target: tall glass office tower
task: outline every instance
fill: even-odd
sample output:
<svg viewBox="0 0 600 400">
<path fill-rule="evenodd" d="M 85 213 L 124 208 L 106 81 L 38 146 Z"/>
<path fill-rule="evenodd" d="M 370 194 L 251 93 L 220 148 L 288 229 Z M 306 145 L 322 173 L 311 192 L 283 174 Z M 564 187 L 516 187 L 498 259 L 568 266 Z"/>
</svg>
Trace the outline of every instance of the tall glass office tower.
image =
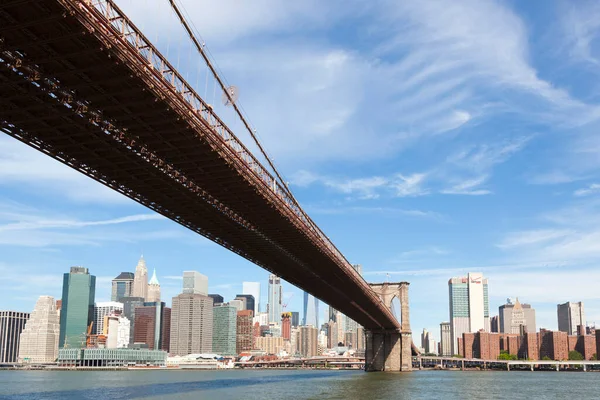
<svg viewBox="0 0 600 400">
<path fill-rule="evenodd" d="M 303 313 L 303 321 L 302 325 L 311 325 L 315 327 L 315 328 L 319 328 L 319 300 L 312 295 L 304 291 Z"/>
<path fill-rule="evenodd" d="M 482 329 L 488 333 L 490 329 L 488 292 L 488 279 L 484 278 L 482 273 L 468 273 L 467 277 L 451 278 L 448 283 L 449 287 L 449 295 L 450 315 L 452 343 L 452 354 L 458 354 L 458 338 L 462 338 L 462 333 L 476 332 Z"/>
<path fill-rule="evenodd" d="M 70 348 L 78 348 L 85 347 L 86 338 L 86 334 L 89 324 L 94 320 L 94 308 L 96 277 L 89 274 L 88 268 L 78 267 L 71 267 L 70 273 L 65 273 L 63 279 L 62 304 L 60 315 L 60 327 L 59 348 L 69 347 Z"/>
</svg>

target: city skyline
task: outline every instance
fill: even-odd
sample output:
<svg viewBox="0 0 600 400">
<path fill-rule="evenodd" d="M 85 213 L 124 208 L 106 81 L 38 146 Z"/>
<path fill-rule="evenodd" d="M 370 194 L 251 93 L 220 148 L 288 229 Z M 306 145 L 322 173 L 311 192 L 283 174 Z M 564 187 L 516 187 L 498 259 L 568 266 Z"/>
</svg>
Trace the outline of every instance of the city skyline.
<svg viewBox="0 0 600 400">
<path fill-rule="evenodd" d="M 192 6 L 188 9 L 227 79 L 241 89 L 241 100 L 264 143 L 301 204 L 348 259 L 362 264 L 364 276 L 368 281 L 403 280 L 411 282 L 412 325 L 435 332 L 439 321 L 446 320 L 444 298 L 446 279 L 471 270 L 482 271 L 490 280 L 490 302 L 493 309 L 510 295 L 535 306 L 539 327 L 556 328 L 556 304 L 572 301 L 585 301 L 588 321 L 600 321 L 600 301 L 596 290 L 599 230 L 598 103 L 593 91 L 597 57 L 586 37 L 597 33 L 597 27 L 586 25 L 586 16 L 595 15 L 594 1 L 576 6 L 566 1 L 539 14 L 529 2 L 471 2 L 469 6 L 451 1 L 442 14 L 438 3 L 408 2 L 395 8 L 384 2 L 368 10 L 351 4 L 338 14 L 331 4 L 320 4 L 316 11 L 303 13 L 305 5 L 283 5 L 276 10 L 258 7 L 251 20 L 224 34 L 221 27 L 229 25 L 227 14 Z M 211 277 L 211 290 L 230 298 L 241 291 L 241 284 L 230 280 L 266 282 L 269 273 L 12 139 L 0 138 L 0 271 L 7 279 L 0 283 L 0 291 L 8 294 L 0 305 L 1 309 L 33 310 L 36 299 L 32 292 L 60 297 L 60 274 L 71 265 L 83 265 L 96 272 L 101 302 L 110 300 L 104 288 L 143 253 L 156 266 L 164 299 L 174 296 L 182 269 L 194 268 Z M 157 15 L 170 15 L 167 4 L 149 14 L 122 1 L 125 12 L 152 36 L 162 25 L 154 22 Z M 379 32 L 359 42 L 338 33 L 348 27 L 346 17 L 363 21 L 362 29 Z M 285 284 L 286 290 L 294 295 L 288 308 L 301 311 L 302 291 Z M 282 87 L 289 88 L 275 116 L 269 111 Z M 273 58 L 286 61 L 291 68 L 280 68 Z M 190 66 L 181 60 L 181 73 L 190 72 Z M 502 49 L 500 63 L 490 48 Z M 312 116 L 310 123 L 299 117 L 305 113 Z M 512 32 L 506 35 L 492 35 L 488 32 Z M 325 25 L 323 15 L 333 16 Z"/>
</svg>

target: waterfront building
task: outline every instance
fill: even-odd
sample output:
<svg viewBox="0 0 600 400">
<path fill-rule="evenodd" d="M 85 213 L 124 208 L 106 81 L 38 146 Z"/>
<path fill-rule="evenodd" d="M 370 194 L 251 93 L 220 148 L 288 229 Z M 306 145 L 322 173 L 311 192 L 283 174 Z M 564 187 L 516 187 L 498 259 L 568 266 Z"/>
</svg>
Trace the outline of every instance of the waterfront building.
<svg viewBox="0 0 600 400">
<path fill-rule="evenodd" d="M 126 317 L 122 315 L 119 315 L 118 318 L 117 342 L 117 348 L 125 348 L 129 347 L 131 332 L 131 321 Z"/>
<path fill-rule="evenodd" d="M 579 335 L 568 335 L 568 352 L 575 351 L 579 352 L 583 357 L 584 360 L 592 360 L 596 354 L 596 339 L 594 336 L 586 335 L 584 328 Z"/>
<path fill-rule="evenodd" d="M 584 306 L 583 302 L 566 302 L 566 303 L 557 305 L 558 327 L 559 331 L 568 333 L 566 335 L 577 335 L 578 331 L 577 330 L 579 325 L 585 326 L 585 319 Z"/>
<path fill-rule="evenodd" d="M 0 311 L 0 363 L 10 363 L 17 362 L 19 351 L 20 336 L 24 328 L 26 323 L 30 317 L 30 314 L 25 312 L 11 311 Z"/>
<path fill-rule="evenodd" d="M 54 298 L 50 296 L 40 296 L 20 336 L 20 340 L 18 358 L 18 362 L 41 363 L 51 363 L 55 361 L 57 357 L 60 332 L 59 316 L 56 308 L 56 304 Z"/>
<path fill-rule="evenodd" d="M 162 350 L 169 351 L 171 330 L 172 314 L 172 310 L 166 306 L 165 302 L 144 302 L 143 306 L 135 308 L 135 314 L 134 344 L 145 344 L 150 350 Z"/>
<path fill-rule="evenodd" d="M 440 325 L 440 356 L 447 357 L 452 356 L 452 348 L 451 343 L 452 345 L 451 329 L 450 322 L 441 322 Z"/>
<path fill-rule="evenodd" d="M 253 343 L 254 343 L 253 324 L 252 325 L 253 317 L 253 310 L 245 310 L 237 312 L 236 342 L 236 353 L 239 354 L 252 350 L 254 348 Z"/>
<path fill-rule="evenodd" d="M 277 354 L 285 348 L 284 338 L 280 337 L 264 336 L 266 337 L 255 337 L 255 348 L 261 350 L 268 354 Z"/>
<path fill-rule="evenodd" d="M 268 296 L 268 314 L 269 322 L 277 323 L 279 321 L 282 310 L 282 291 L 281 282 L 280 278 L 273 274 L 269 275 L 269 283 L 268 287 L 269 291 Z"/>
<path fill-rule="evenodd" d="M 513 305 L 512 299 L 507 299 L 507 303 L 499 307 L 499 311 L 498 322 L 500 333 L 520 334 L 522 331 L 534 333 L 536 332 L 536 325 L 535 310 L 528 304 L 521 304 L 517 298 Z"/>
<path fill-rule="evenodd" d="M 210 294 L 207 296 L 213 299 L 213 305 L 216 306 L 216 305 L 224 303 L 224 297 L 218 294 Z"/>
<path fill-rule="evenodd" d="M 292 310 L 291 315 L 292 313 L 291 320 L 292 327 L 298 327 L 299 325 L 299 312 L 293 312 Z"/>
<path fill-rule="evenodd" d="M 141 348 L 113 349 L 101 348 L 85 349 L 65 348 L 58 351 L 58 365 L 62 367 L 118 367 L 145 366 L 162 367 L 166 366 L 167 352 L 160 350 L 154 350 Z"/>
<path fill-rule="evenodd" d="M 139 297 L 144 298 L 145 302 L 147 300 L 148 278 L 148 273 L 146 264 L 145 260 L 142 255 L 137 264 L 135 269 L 133 286 L 132 293 L 132 297 Z"/>
<path fill-rule="evenodd" d="M 121 302 L 122 298 L 127 297 L 132 297 L 133 291 L 134 273 L 128 272 L 121 272 L 117 277 L 112 280 L 112 284 L 111 301 L 117 302 Z"/>
<path fill-rule="evenodd" d="M 212 353 L 213 329 L 213 299 L 205 295 L 194 293 L 183 293 L 173 298 L 172 303 L 171 335 L 170 352 L 173 355 L 179 355 L 181 356 L 196 353 Z"/>
<path fill-rule="evenodd" d="M 543 359 L 546 357 L 552 360 L 568 360 L 568 336 L 566 332 L 558 331 L 552 331 L 544 329 L 540 329 L 538 336 L 539 350 L 539 359 Z"/>
<path fill-rule="evenodd" d="M 311 325 L 317 327 L 319 326 L 319 302 L 317 298 L 310 294 L 304 291 L 303 308 L 304 313 L 303 316 L 303 321 L 302 325 Z"/>
<path fill-rule="evenodd" d="M 237 313 L 243 311 L 234 306 L 226 304 L 222 304 L 213 307 L 213 319 L 212 352 L 224 356 L 236 356 L 236 342 L 237 320 Z"/>
<path fill-rule="evenodd" d="M 96 277 L 89 274 L 88 268 L 78 267 L 71 267 L 70 272 L 64 274 L 63 278 L 62 299 L 62 304 L 60 318 L 60 329 L 59 348 L 65 347 L 76 348 L 85 347 L 87 330 L 94 317 L 94 305 Z"/>
<path fill-rule="evenodd" d="M 290 340 L 291 336 L 291 313 L 289 312 L 284 312 L 283 314 L 282 312 L 281 335 L 285 340 Z"/>
<path fill-rule="evenodd" d="M 112 302 L 97 302 L 94 307 L 94 323 L 92 331 L 96 334 L 103 334 L 104 321 L 105 317 L 115 314 L 121 314 L 123 311 L 124 305 L 123 303 L 111 301 Z"/>
<path fill-rule="evenodd" d="M 297 346 L 297 351 L 304 357 L 310 357 L 317 356 L 318 334 L 318 328 L 311 326 L 301 326 L 299 330 Z"/>
<path fill-rule="evenodd" d="M 241 300 L 245 302 L 243 310 L 250 310 L 254 312 L 255 308 L 255 303 L 256 301 L 253 295 L 249 294 L 240 294 L 236 295 L 235 300 Z"/>
<path fill-rule="evenodd" d="M 458 339 L 461 338 L 463 333 L 473 333 L 482 330 L 490 332 L 489 312 L 488 289 L 488 279 L 484 278 L 482 273 L 474 272 L 476 273 L 468 273 L 466 277 L 451 278 L 448 282 L 450 303 L 450 316 L 452 343 L 452 354 L 458 354 Z"/>
<path fill-rule="evenodd" d="M 183 271 L 183 294 L 199 294 L 204 296 L 208 296 L 208 277 L 196 271 Z"/>
<path fill-rule="evenodd" d="M 463 351 L 462 356 L 465 358 L 475 358 L 487 360 L 496 360 L 500 354 L 500 334 L 496 333 L 485 332 L 483 330 L 473 333 L 463 333 L 462 343 L 463 341 Z"/>
<path fill-rule="evenodd" d="M 161 298 L 160 285 L 158 280 L 156 276 L 156 269 L 153 269 L 153 274 L 148 284 L 147 295 L 147 301 L 150 302 L 160 302 Z"/>
<path fill-rule="evenodd" d="M 136 308 L 144 306 L 145 299 L 138 297 L 125 297 L 121 299 L 123 306 L 123 315 L 128 319 L 130 323 L 129 346 L 133 346 L 135 335 L 134 337 L 135 329 L 135 312 Z"/>
<path fill-rule="evenodd" d="M 257 315 L 261 311 L 260 296 L 260 282 L 243 282 L 242 286 L 242 290 L 243 294 L 253 295 L 254 300 L 254 315 Z"/>
</svg>

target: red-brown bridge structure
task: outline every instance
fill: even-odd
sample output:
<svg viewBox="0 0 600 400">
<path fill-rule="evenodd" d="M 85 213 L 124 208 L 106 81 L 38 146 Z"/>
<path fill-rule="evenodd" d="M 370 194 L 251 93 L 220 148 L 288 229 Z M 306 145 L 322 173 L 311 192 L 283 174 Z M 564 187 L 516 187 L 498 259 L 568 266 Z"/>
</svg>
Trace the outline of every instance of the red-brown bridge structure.
<svg viewBox="0 0 600 400">
<path fill-rule="evenodd" d="M 396 369 L 399 364 L 410 365 L 410 359 L 400 364 L 394 359 L 400 357 L 398 337 L 373 343 L 369 341 L 370 333 L 399 332 L 402 327 L 389 308 L 299 205 L 274 168 L 270 171 L 250 152 L 195 90 L 112 0 L 0 0 L 0 130 L 9 135 L 234 252 L 317 297 L 364 326 L 367 331 L 367 367 L 370 357 L 378 358 L 371 369 Z M 404 336 L 409 335 L 407 320 L 403 326 Z"/>
</svg>

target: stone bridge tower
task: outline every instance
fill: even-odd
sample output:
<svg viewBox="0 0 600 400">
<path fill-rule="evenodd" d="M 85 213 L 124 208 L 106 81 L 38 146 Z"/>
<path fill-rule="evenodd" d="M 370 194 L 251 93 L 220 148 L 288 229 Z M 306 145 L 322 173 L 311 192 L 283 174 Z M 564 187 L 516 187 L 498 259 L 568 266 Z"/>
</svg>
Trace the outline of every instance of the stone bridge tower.
<svg viewBox="0 0 600 400">
<path fill-rule="evenodd" d="M 368 330 L 366 334 L 365 371 L 412 371 L 412 337 L 409 319 L 408 282 L 391 283 L 387 283 L 370 284 L 371 288 L 381 299 L 386 306 L 391 310 L 392 302 L 394 298 L 398 298 L 400 304 L 401 326 L 400 330 Z"/>
</svg>

